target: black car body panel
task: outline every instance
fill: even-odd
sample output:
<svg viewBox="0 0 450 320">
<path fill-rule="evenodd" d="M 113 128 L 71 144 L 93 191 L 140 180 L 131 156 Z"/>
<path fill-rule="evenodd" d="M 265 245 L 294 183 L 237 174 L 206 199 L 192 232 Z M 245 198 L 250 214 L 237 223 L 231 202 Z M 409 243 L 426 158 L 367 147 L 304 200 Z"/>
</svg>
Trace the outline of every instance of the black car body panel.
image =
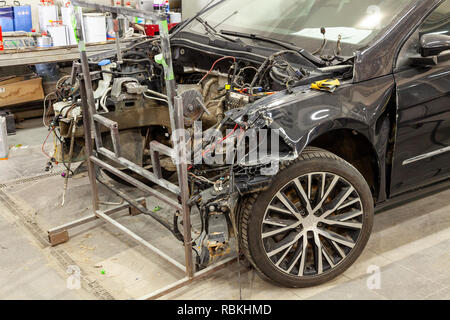
<svg viewBox="0 0 450 320">
<path fill-rule="evenodd" d="M 398 21 L 395 21 L 369 46 L 356 52 L 356 58 L 354 78 L 354 82 L 359 82 L 383 76 L 392 73 L 401 46 L 406 39 L 421 22 L 425 19 L 427 15 L 443 1 L 439 0 L 418 0 L 405 10 Z"/>
<path fill-rule="evenodd" d="M 444 152 L 433 157 L 421 159 L 421 155 L 428 155 L 438 150 L 450 148 L 450 62 L 445 62 L 433 67 L 419 67 L 402 71 L 395 74 L 397 86 L 398 112 L 396 146 L 394 157 L 391 191 L 393 195 L 418 187 L 441 180 L 450 175 L 450 152 Z"/>
<path fill-rule="evenodd" d="M 268 98 L 260 100 L 244 109 L 237 114 L 233 114 L 235 120 L 239 121 L 243 115 L 249 116 L 248 122 L 252 122 L 258 119 L 273 119 L 268 126 L 272 129 L 278 129 L 281 136 L 286 144 L 293 148 L 293 157 L 297 156 L 318 137 L 325 133 L 341 129 L 353 130 L 362 135 L 369 141 L 377 158 L 378 170 L 378 182 L 380 186 L 386 186 L 386 154 L 390 128 L 389 118 L 385 117 L 387 107 L 395 91 L 395 84 L 393 75 L 389 75 L 357 84 L 349 83 L 345 84 L 333 93 L 314 91 L 308 86 L 296 88 L 295 94 L 279 93 Z M 377 198 L 381 201 L 385 200 L 386 194 L 382 191 Z M 259 124 L 264 127 L 267 123 L 263 120 Z M 377 124 L 381 118 L 381 125 Z"/>
<path fill-rule="evenodd" d="M 353 130 L 357 134 L 363 135 L 370 145 L 377 164 L 377 181 L 379 188 L 375 197 L 378 203 L 385 201 L 390 197 L 448 178 L 450 173 L 450 151 L 430 158 L 424 162 L 418 161 L 408 165 L 404 164 L 405 160 L 440 149 L 450 147 L 450 103 L 448 95 L 450 91 L 450 73 L 449 63 L 445 62 L 435 67 L 410 67 L 400 72 L 394 71 L 400 50 L 407 39 L 436 7 L 444 2 L 440 0 L 415 1 L 403 11 L 400 19 L 391 23 L 372 44 L 355 52 L 353 78 L 345 82 L 333 93 L 313 91 L 308 84 L 295 88 L 293 95 L 284 91 L 257 101 L 238 111 L 230 111 L 229 116 L 239 123 L 243 116 L 247 116 L 250 122 L 259 120 L 259 126 L 279 129 L 284 142 L 292 148 L 292 157 L 296 156 L 322 134 L 341 129 Z M 219 41 L 206 41 L 202 40 L 195 45 L 190 44 L 190 48 L 209 48 L 213 54 L 233 54 L 259 60 L 264 51 L 256 52 L 250 48 L 237 52 L 224 44 L 219 46 Z M 174 44 L 186 44 L 187 39 L 197 37 L 192 34 L 182 39 L 174 39 Z M 393 153 L 389 153 L 389 143 L 392 143 Z"/>
</svg>

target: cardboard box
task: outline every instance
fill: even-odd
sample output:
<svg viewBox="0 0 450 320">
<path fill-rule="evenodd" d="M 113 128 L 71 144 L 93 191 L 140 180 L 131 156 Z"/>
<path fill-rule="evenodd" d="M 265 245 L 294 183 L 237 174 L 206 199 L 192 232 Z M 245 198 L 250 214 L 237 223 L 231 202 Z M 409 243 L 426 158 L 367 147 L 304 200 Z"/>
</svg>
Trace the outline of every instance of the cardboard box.
<svg viewBox="0 0 450 320">
<path fill-rule="evenodd" d="M 4 84 L 0 83 L 0 107 L 15 105 L 23 103 L 42 100 L 44 99 L 44 95 L 41 78 L 29 79 L 31 80 L 20 81 L 13 83 Z"/>
</svg>

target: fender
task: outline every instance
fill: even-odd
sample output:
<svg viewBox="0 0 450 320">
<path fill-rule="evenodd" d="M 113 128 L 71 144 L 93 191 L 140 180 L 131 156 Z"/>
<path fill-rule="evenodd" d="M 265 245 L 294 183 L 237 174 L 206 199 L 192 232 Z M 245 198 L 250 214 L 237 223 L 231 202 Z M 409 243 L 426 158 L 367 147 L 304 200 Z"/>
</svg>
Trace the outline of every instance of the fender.
<svg viewBox="0 0 450 320">
<path fill-rule="evenodd" d="M 297 157 L 315 139 L 325 133 L 341 129 L 349 129 L 363 135 L 369 142 L 376 156 L 379 175 L 378 179 L 380 190 L 379 200 L 385 199 L 386 173 L 386 156 L 391 126 L 389 119 L 386 115 L 389 104 L 395 97 L 395 80 L 391 73 L 390 75 L 358 83 L 345 82 L 333 93 L 314 90 L 307 86 L 297 87 L 291 95 L 283 91 L 255 102 L 240 110 L 232 110 L 226 113 L 234 121 L 244 127 L 250 122 L 255 128 L 277 129 L 282 140 L 291 150 L 289 156 L 283 156 L 282 159 L 291 160 Z M 279 158 L 272 161 L 281 160 Z"/>
</svg>

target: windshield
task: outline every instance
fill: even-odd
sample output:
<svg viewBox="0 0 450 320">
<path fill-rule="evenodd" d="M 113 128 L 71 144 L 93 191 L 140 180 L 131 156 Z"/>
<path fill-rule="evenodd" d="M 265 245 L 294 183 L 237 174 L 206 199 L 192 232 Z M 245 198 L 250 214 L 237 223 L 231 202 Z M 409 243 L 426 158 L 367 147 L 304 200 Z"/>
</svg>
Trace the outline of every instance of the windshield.
<svg viewBox="0 0 450 320">
<path fill-rule="evenodd" d="M 368 44 L 404 10 L 408 5 L 417 0 L 256 0 L 228 0 L 202 15 L 202 18 L 219 31 L 224 30 L 254 34 L 293 43 L 311 52 L 316 51 L 323 41 L 323 36 L 320 28 L 325 27 L 328 44 L 322 54 L 332 54 L 336 47 L 337 40 L 341 35 L 341 47 L 344 55 L 352 55 L 353 51 Z M 204 33 L 204 28 L 197 22 L 191 25 L 191 30 Z"/>
</svg>

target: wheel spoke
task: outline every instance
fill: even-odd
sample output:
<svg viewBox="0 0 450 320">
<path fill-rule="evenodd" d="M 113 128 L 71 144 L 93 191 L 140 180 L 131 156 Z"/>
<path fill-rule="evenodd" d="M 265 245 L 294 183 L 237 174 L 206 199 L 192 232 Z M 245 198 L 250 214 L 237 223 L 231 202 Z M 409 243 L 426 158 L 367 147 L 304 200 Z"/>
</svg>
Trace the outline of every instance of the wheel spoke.
<svg viewBox="0 0 450 320">
<path fill-rule="evenodd" d="M 327 219 L 329 220 L 323 220 L 323 222 L 329 225 L 333 225 L 338 226 L 355 229 L 361 229 L 362 227 L 362 223 L 358 223 L 346 222 L 335 220 Z"/>
<path fill-rule="evenodd" d="M 276 264 L 277 268 L 285 258 L 290 251 L 292 249 L 293 245 L 291 245 L 280 258 L 277 262 Z"/>
<path fill-rule="evenodd" d="M 292 214 L 291 211 L 285 209 L 279 208 L 275 206 L 269 205 L 268 208 L 268 210 L 271 210 L 290 215 Z"/>
<path fill-rule="evenodd" d="M 299 245 L 295 253 L 294 254 L 294 258 L 293 258 L 291 263 L 288 269 L 287 268 L 287 273 L 290 273 L 294 267 L 295 265 L 299 260 L 302 255 L 303 251 L 303 242 L 301 243 L 299 243 Z"/>
<path fill-rule="evenodd" d="M 341 221 L 343 222 L 354 218 L 359 216 L 363 214 L 363 211 L 355 209 L 345 213 L 334 216 L 329 217 L 328 216 L 327 221 L 330 220 Z"/>
<path fill-rule="evenodd" d="M 289 211 L 292 215 L 294 215 L 297 219 L 301 220 L 302 219 L 301 215 L 295 207 L 291 202 L 283 193 L 279 192 L 276 195 L 277 197 Z"/>
<path fill-rule="evenodd" d="M 308 241 L 306 233 L 303 237 L 302 253 L 301 258 L 298 274 L 298 276 L 303 276 L 304 272 L 305 262 L 307 253 Z"/>
<path fill-rule="evenodd" d="M 264 224 L 275 226 L 284 227 L 288 226 L 293 223 L 292 222 L 291 220 L 282 219 L 278 218 L 267 218 L 263 221 L 263 225 Z"/>
<path fill-rule="evenodd" d="M 326 177 L 326 173 L 322 173 L 321 187 L 320 198 L 321 199 L 323 199 L 325 190 Z"/>
<path fill-rule="evenodd" d="M 272 237 L 273 236 L 289 230 L 291 230 L 299 226 L 300 224 L 301 223 L 297 222 L 295 223 L 294 223 L 285 227 L 280 228 L 275 230 L 266 232 L 262 234 L 262 238 L 264 239 L 268 237 Z"/>
<path fill-rule="evenodd" d="M 294 182 L 298 191 L 299 191 L 304 203 L 306 206 L 307 212 L 310 214 L 312 211 L 311 202 L 310 204 L 309 198 L 306 194 L 299 180 L 300 179 L 295 179 Z"/>
<path fill-rule="evenodd" d="M 353 193 L 354 189 L 351 185 L 347 190 L 342 190 L 336 198 L 332 200 L 332 202 L 328 205 L 332 206 L 330 210 L 329 208 L 323 215 L 323 218 L 325 218 L 337 210 L 348 197 Z"/>
<path fill-rule="evenodd" d="M 322 206 L 324 202 L 328 197 L 332 190 L 333 190 L 339 179 L 339 177 L 335 175 L 330 185 L 321 199 L 319 203 L 315 208 L 314 207 L 313 213 L 317 212 Z"/>
<path fill-rule="evenodd" d="M 303 234 L 304 233 L 299 233 L 292 235 L 292 234 L 288 236 L 277 244 L 275 248 L 271 251 L 267 253 L 269 258 L 277 254 L 294 244 L 300 239 Z"/>
<path fill-rule="evenodd" d="M 263 223 L 267 225 L 269 225 L 281 227 L 285 227 L 288 225 L 278 222 L 274 221 L 264 220 Z"/>
<path fill-rule="evenodd" d="M 308 174 L 308 188 L 307 192 L 308 200 L 309 201 L 311 200 L 311 196 L 312 182 L 312 174 Z"/>
<path fill-rule="evenodd" d="M 317 259 L 316 264 L 317 262 L 317 273 L 319 274 L 323 273 L 323 266 L 322 249 L 322 245 L 319 236 L 320 235 L 316 232 L 314 232 L 314 241 L 316 246 L 317 252 L 316 250 L 317 254 L 316 259 Z"/>
<path fill-rule="evenodd" d="M 346 255 L 345 253 L 335 241 L 331 241 L 331 242 L 333 246 L 338 252 L 342 259 L 343 259 L 347 256 Z"/>
<path fill-rule="evenodd" d="M 355 245 L 355 243 L 340 235 L 334 232 L 329 230 L 320 229 L 318 230 L 319 234 L 320 234 L 326 238 L 336 242 L 344 245 L 348 247 L 353 248 Z"/>
<path fill-rule="evenodd" d="M 359 196 L 358 198 L 352 200 L 348 202 L 343 204 L 338 208 L 336 209 L 339 210 L 340 210 L 356 203 L 360 201 L 360 200 Z"/>
<path fill-rule="evenodd" d="M 331 267 L 332 269 L 335 265 L 333 261 L 327 252 L 328 251 L 324 248 L 322 248 L 323 254 L 323 255 Z"/>
</svg>

